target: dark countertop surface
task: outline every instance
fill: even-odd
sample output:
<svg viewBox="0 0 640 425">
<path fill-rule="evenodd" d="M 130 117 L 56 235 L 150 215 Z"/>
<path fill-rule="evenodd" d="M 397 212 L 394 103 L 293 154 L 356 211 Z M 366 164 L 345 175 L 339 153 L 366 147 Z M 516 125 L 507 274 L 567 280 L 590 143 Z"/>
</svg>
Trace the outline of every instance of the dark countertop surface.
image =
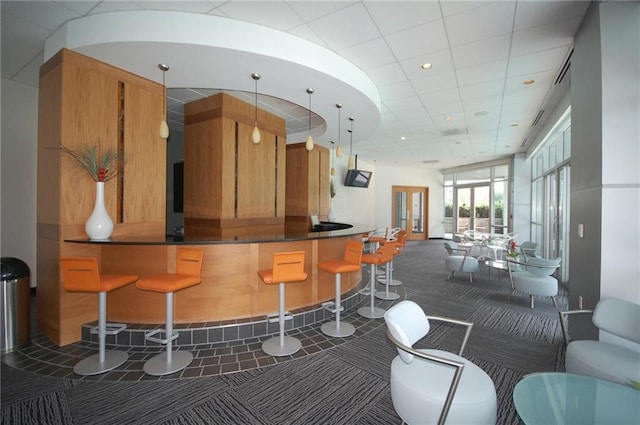
<svg viewBox="0 0 640 425">
<path fill-rule="evenodd" d="M 300 226 L 282 226 L 282 231 L 274 231 L 267 233 L 252 234 L 246 229 L 242 229 L 243 235 L 206 235 L 190 234 L 189 229 L 185 229 L 185 235 L 147 236 L 113 236 L 107 240 L 91 240 L 87 238 L 68 239 L 64 242 L 77 243 L 127 245 L 175 245 L 204 244 L 261 243 L 309 240 L 351 236 L 368 233 L 378 227 L 370 225 L 321 222 L 318 231 L 311 231 L 291 230 L 291 228 Z M 344 227 L 336 230 L 319 230 L 322 229 L 333 229 L 337 227 Z"/>
</svg>

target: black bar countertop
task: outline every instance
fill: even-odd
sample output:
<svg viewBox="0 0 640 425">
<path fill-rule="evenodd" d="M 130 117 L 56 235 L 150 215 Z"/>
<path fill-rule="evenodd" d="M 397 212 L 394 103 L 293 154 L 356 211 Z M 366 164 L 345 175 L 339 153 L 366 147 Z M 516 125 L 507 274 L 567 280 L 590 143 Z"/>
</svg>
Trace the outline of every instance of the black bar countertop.
<svg viewBox="0 0 640 425">
<path fill-rule="evenodd" d="M 93 240 L 85 238 L 68 239 L 64 242 L 91 244 L 136 245 L 191 245 L 251 243 L 261 243 L 295 241 L 321 239 L 367 234 L 378 227 L 370 225 L 337 223 L 322 222 L 315 227 L 315 231 L 310 230 L 306 232 L 298 230 L 288 230 L 289 226 L 284 225 L 281 231 L 253 234 L 249 233 L 240 235 L 206 235 L 190 234 L 189 229 L 185 230 L 185 235 L 145 236 L 113 236 L 109 239 L 103 240 Z"/>
</svg>

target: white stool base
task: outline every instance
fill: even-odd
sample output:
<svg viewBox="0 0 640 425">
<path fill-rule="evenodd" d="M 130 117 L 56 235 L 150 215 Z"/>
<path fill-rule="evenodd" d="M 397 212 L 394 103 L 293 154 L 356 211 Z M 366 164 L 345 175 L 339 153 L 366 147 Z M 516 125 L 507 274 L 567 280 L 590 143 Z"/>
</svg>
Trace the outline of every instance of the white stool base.
<svg viewBox="0 0 640 425">
<path fill-rule="evenodd" d="M 375 296 L 376 298 L 389 301 L 398 299 L 400 296 L 399 294 L 390 292 L 382 291 L 376 291 Z"/>
<path fill-rule="evenodd" d="M 74 372 L 79 375 L 94 375 L 109 371 L 123 364 L 128 358 L 128 353 L 121 351 L 105 351 L 105 362 L 99 362 L 99 353 L 86 358 L 77 363 L 74 367 Z"/>
<path fill-rule="evenodd" d="M 293 337 L 288 336 L 284 336 L 283 345 L 280 345 L 280 336 L 276 336 L 267 340 L 263 342 L 262 346 L 262 350 L 267 354 L 273 356 L 286 356 L 291 355 L 301 349 L 301 342 L 297 339 Z"/>
<path fill-rule="evenodd" d="M 366 318 L 372 319 L 376 319 L 383 318 L 386 311 L 386 310 L 383 309 L 379 307 L 372 306 L 368 306 L 366 307 L 362 307 L 357 310 L 357 313 L 362 316 Z"/>
<path fill-rule="evenodd" d="M 172 358 L 171 362 L 167 362 L 167 352 L 161 353 L 153 357 L 144 363 L 143 367 L 143 371 L 148 374 L 154 376 L 161 376 L 171 374 L 186 368 L 193 360 L 193 355 L 191 352 L 183 351 L 172 351 Z"/>
<path fill-rule="evenodd" d="M 355 328 L 352 324 L 344 322 L 340 322 L 340 328 L 337 328 L 337 321 L 332 321 L 326 323 L 321 326 L 321 331 L 325 334 L 332 337 L 345 337 L 353 335 L 355 332 Z"/>
</svg>

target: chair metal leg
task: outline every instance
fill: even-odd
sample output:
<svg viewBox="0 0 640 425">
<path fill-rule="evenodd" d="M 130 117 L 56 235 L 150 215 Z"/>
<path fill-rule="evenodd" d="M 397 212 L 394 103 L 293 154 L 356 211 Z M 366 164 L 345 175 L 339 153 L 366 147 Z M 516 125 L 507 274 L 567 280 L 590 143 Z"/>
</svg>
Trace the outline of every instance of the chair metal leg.
<svg viewBox="0 0 640 425">
<path fill-rule="evenodd" d="M 98 292 L 99 299 L 98 314 L 98 334 L 99 352 L 80 361 L 74 367 L 74 372 L 79 375 L 95 375 L 109 371 L 123 364 L 128 358 L 128 354 L 124 351 L 106 351 L 106 334 L 116 335 L 127 326 L 118 324 L 114 331 L 107 331 L 107 321 L 106 317 L 107 305 L 107 292 Z"/>
<path fill-rule="evenodd" d="M 558 305 L 557 301 L 556 296 L 553 296 L 551 297 L 554 305 L 554 307 L 556 307 L 557 309 Z"/>
<path fill-rule="evenodd" d="M 349 323 L 341 323 L 340 318 L 341 312 L 343 309 L 341 305 L 341 274 L 337 273 L 335 276 L 335 297 L 334 310 L 337 320 L 325 323 L 321 327 L 321 331 L 328 336 L 337 337 L 346 337 L 355 334 L 355 327 Z"/>
<path fill-rule="evenodd" d="M 370 289 L 369 293 L 370 297 L 370 306 L 366 307 L 362 307 L 357 310 L 358 314 L 366 318 L 375 319 L 383 318 L 386 310 L 375 306 L 375 265 L 371 263 Z"/>
<path fill-rule="evenodd" d="M 530 299 L 531 309 L 534 309 L 534 295 L 530 295 Z"/>
<path fill-rule="evenodd" d="M 400 294 L 389 292 L 389 283 L 391 280 L 390 275 L 391 277 L 391 271 L 389 263 L 387 263 L 385 269 L 386 273 L 385 282 L 385 291 L 376 291 L 375 296 L 380 299 L 385 300 L 391 301 L 400 298 Z"/>
<path fill-rule="evenodd" d="M 166 348 L 164 352 L 157 355 L 146 361 L 143 366 L 144 372 L 153 376 L 163 376 L 177 372 L 187 367 L 193 361 L 193 354 L 187 351 L 173 351 L 173 340 L 177 339 L 178 334 L 174 332 L 173 326 L 174 306 L 174 292 L 167 292 L 165 304 L 165 340 L 159 340 L 155 339 L 151 336 L 154 332 L 147 334 L 146 339 L 159 342 L 165 344 Z"/>
<path fill-rule="evenodd" d="M 271 338 L 263 342 L 262 349 L 265 353 L 274 356 L 286 356 L 291 355 L 301 349 L 301 342 L 296 338 L 285 335 L 285 284 L 281 282 L 279 286 L 279 336 Z"/>
<path fill-rule="evenodd" d="M 447 279 L 448 281 L 453 277 L 454 273 L 454 271 L 450 271 L 448 276 Z"/>
</svg>

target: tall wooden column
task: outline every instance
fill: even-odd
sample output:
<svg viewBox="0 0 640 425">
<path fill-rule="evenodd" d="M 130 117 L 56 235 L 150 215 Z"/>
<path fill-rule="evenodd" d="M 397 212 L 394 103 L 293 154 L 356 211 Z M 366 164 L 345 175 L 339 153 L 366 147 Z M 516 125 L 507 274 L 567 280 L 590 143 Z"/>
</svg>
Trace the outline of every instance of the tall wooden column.
<svg viewBox="0 0 640 425">
<path fill-rule="evenodd" d="M 285 212 L 286 148 L 286 124 L 284 119 L 258 109 L 258 125 L 262 139 L 259 144 L 254 144 L 251 137 L 255 118 L 255 106 L 223 93 L 185 104 L 184 220 L 185 224 L 185 234 L 237 236 L 282 230 L 284 225 Z"/>
<path fill-rule="evenodd" d="M 99 256 L 99 249 L 92 246 L 64 243 L 65 239 L 86 237 L 83 226 L 93 209 L 96 191 L 95 183 L 84 170 L 78 168 L 70 157 L 62 152 L 61 145 L 75 150 L 84 145 L 97 145 L 99 149 L 119 151 L 124 154 L 125 166 L 119 177 L 105 184 L 105 201 L 108 212 L 115 224 L 113 235 L 164 235 L 166 207 L 166 141 L 159 137 L 158 128 L 163 116 L 162 110 L 164 91 L 161 85 L 70 50 L 62 49 L 41 67 L 39 89 L 37 231 L 38 278 L 37 287 L 38 328 L 56 344 L 64 345 L 80 339 L 81 325 L 97 319 L 97 297 L 93 294 L 69 293 L 62 288 L 58 263 L 61 256 Z"/>
</svg>

